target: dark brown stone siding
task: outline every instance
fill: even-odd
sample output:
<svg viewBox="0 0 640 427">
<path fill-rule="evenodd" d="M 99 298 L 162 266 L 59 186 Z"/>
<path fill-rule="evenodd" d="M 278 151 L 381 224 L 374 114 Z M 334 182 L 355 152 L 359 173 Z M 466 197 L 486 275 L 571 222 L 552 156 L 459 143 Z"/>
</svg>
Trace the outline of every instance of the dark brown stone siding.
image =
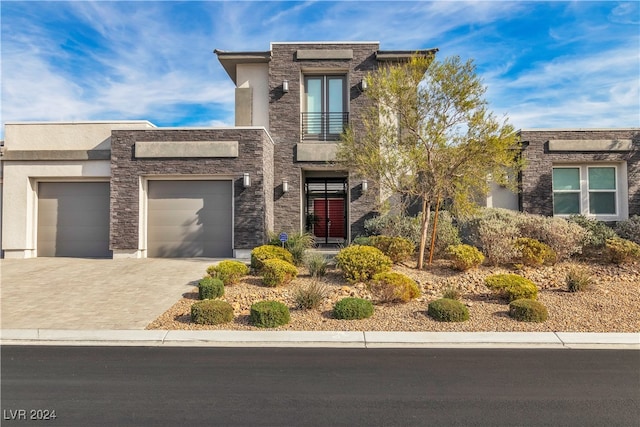
<svg viewBox="0 0 640 427">
<path fill-rule="evenodd" d="M 301 231 L 304 208 L 303 170 L 321 170 L 334 171 L 341 170 L 341 165 L 324 162 L 296 162 L 295 144 L 301 143 L 301 90 L 304 73 L 316 71 L 321 74 L 337 74 L 346 73 L 349 96 L 349 120 L 352 125 L 359 126 L 356 120 L 360 113 L 370 102 L 360 90 L 360 82 L 365 75 L 378 67 L 375 54 L 379 47 L 378 43 L 366 44 L 323 44 L 319 45 L 299 44 L 281 44 L 273 43 L 272 48 L 272 57 L 269 67 L 269 121 L 270 133 L 275 143 L 274 163 L 275 201 L 274 210 L 275 216 L 274 231 Z M 349 220 L 352 238 L 364 232 L 363 225 L 365 219 L 371 217 L 376 201 L 374 189 L 365 194 L 361 194 L 361 180 L 350 176 Z M 333 60 L 298 60 L 295 53 L 299 49 L 313 49 L 315 48 L 326 50 L 333 49 L 353 49 L 353 59 Z M 290 191 L 283 194 L 281 184 L 283 179 L 288 179 Z M 283 93 L 282 87 L 283 80 L 289 80 L 289 93 Z"/>
<path fill-rule="evenodd" d="M 521 130 L 521 139 L 524 144 L 523 155 L 526 163 L 522 176 L 522 210 L 526 212 L 551 216 L 553 212 L 552 185 L 552 165 L 557 163 L 626 162 L 627 166 L 627 177 L 629 200 L 629 215 L 640 215 L 640 129 L 629 129 L 591 130 Z M 583 152 L 577 151 L 565 152 L 557 151 L 549 152 L 548 140 L 605 140 L 607 139 L 630 139 L 634 142 L 632 151 L 612 152 Z"/>
<path fill-rule="evenodd" d="M 151 177 L 172 175 L 179 176 L 202 175 L 216 177 L 232 177 L 234 189 L 234 249 L 251 249 L 256 246 L 263 244 L 273 221 L 273 143 L 264 129 L 164 129 L 142 130 L 113 130 L 111 138 L 111 161 L 110 250 L 129 250 L 138 249 L 139 231 L 139 180 L 141 176 Z M 239 154 L 237 158 L 135 158 L 135 141 L 200 141 L 239 141 Z M 244 189 L 242 176 L 247 171 L 251 177 L 251 186 Z"/>
</svg>

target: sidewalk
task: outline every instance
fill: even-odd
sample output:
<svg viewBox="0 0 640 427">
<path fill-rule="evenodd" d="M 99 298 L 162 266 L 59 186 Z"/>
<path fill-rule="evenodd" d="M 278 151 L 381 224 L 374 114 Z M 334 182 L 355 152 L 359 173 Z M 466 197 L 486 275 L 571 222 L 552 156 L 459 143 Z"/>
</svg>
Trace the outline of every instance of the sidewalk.
<svg viewBox="0 0 640 427">
<path fill-rule="evenodd" d="M 572 349 L 627 349 L 640 350 L 640 333 L 583 333 L 561 332 L 478 332 L 474 333 L 460 332 L 443 333 L 437 332 L 359 332 L 329 331 L 315 332 L 293 331 L 202 331 L 166 330 L 66 330 L 32 329 L 10 330 L 0 330 L 0 345 L 68 345 L 91 346 L 164 346 L 168 347 L 189 346 L 232 347 L 315 347 L 338 348 L 526 348 L 530 349 L 543 348 Z"/>
</svg>

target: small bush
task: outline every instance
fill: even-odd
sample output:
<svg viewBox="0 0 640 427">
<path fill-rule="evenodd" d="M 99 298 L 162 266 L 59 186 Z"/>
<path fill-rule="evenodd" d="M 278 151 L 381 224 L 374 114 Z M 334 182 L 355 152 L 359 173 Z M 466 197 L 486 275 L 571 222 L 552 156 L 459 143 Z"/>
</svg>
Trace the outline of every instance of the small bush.
<svg viewBox="0 0 640 427">
<path fill-rule="evenodd" d="M 617 237 L 611 239 L 607 239 L 605 244 L 606 248 L 606 256 L 609 261 L 616 264 L 629 263 L 637 261 L 640 261 L 640 245 L 628 240 Z"/>
<path fill-rule="evenodd" d="M 523 265 L 533 266 L 550 265 L 556 263 L 556 253 L 549 246 L 535 239 L 525 237 L 516 239 L 515 248 L 520 254 L 520 260 Z"/>
<path fill-rule="evenodd" d="M 565 277 L 565 282 L 567 286 L 567 290 L 570 292 L 576 292 L 583 291 L 591 287 L 593 283 L 593 279 L 588 271 L 581 267 L 574 266 L 570 268 Z"/>
<path fill-rule="evenodd" d="M 323 254 L 315 252 L 317 253 L 312 253 L 306 257 L 306 265 L 310 273 L 311 277 L 321 277 L 326 275 L 328 264 L 327 260 Z"/>
<path fill-rule="evenodd" d="M 284 244 L 284 248 L 290 252 L 292 256 L 294 265 L 299 266 L 304 264 L 306 251 L 315 246 L 315 239 L 313 235 L 309 233 L 292 233 L 288 235 L 288 239 Z M 279 234 L 275 233 L 269 233 L 269 245 L 280 247 L 283 247 L 282 243 L 279 239 Z"/>
<path fill-rule="evenodd" d="M 354 239 L 350 242 L 354 245 L 359 245 L 372 246 L 371 243 L 371 237 L 369 236 L 359 236 Z"/>
<path fill-rule="evenodd" d="M 520 214 L 519 225 L 522 236 L 535 239 L 548 245 L 556 254 L 557 261 L 568 260 L 572 255 L 581 253 L 583 248 L 583 242 L 587 233 L 582 227 L 575 223 L 570 222 L 563 218 L 553 217 L 546 217 L 538 215 L 526 214 Z"/>
<path fill-rule="evenodd" d="M 461 293 L 459 289 L 452 287 L 447 287 L 443 292 L 442 298 L 456 300 L 460 300 L 461 298 Z"/>
<path fill-rule="evenodd" d="M 372 316 L 374 311 L 373 305 L 371 301 L 359 298 L 347 297 L 336 302 L 333 308 L 333 316 L 337 319 L 350 320 L 367 318 Z"/>
<path fill-rule="evenodd" d="M 378 248 L 380 251 L 391 259 L 393 263 L 398 263 L 410 259 L 414 252 L 415 248 L 415 244 L 409 240 L 402 237 L 378 236 L 372 236 L 370 239 L 371 246 Z"/>
<path fill-rule="evenodd" d="M 509 305 L 509 316 L 519 321 L 532 322 L 545 322 L 548 318 L 548 312 L 545 306 L 540 302 L 529 299 L 518 299 L 513 301 Z"/>
<path fill-rule="evenodd" d="M 533 300 L 537 299 L 537 295 L 538 291 L 537 287 L 533 282 L 526 278 L 515 274 L 495 274 L 485 278 L 485 284 L 500 296 L 511 301 L 524 298 Z"/>
<path fill-rule="evenodd" d="M 262 269 L 264 261 L 271 259 L 279 259 L 287 262 L 293 265 L 293 258 L 290 252 L 283 248 L 271 245 L 263 245 L 253 249 L 251 253 L 251 266 L 256 272 L 260 272 Z"/>
<path fill-rule="evenodd" d="M 261 301 L 253 304 L 250 308 L 249 322 L 253 325 L 258 327 L 271 328 L 287 324 L 290 320 L 290 313 L 288 307 L 280 301 Z"/>
<path fill-rule="evenodd" d="M 352 245 L 341 250 L 336 256 L 337 265 L 343 272 L 346 279 L 350 282 L 367 281 L 372 278 L 375 274 L 390 270 L 392 263 L 391 259 L 382 253 L 379 249 L 369 246 Z"/>
<path fill-rule="evenodd" d="M 640 244 L 640 215 L 635 215 L 627 220 L 621 221 L 617 223 L 615 230 L 618 236 L 624 239 L 629 240 L 637 244 Z"/>
<path fill-rule="evenodd" d="M 420 241 L 420 218 L 403 215 L 388 214 L 372 218 L 365 221 L 364 225 L 365 229 L 369 235 L 382 235 L 394 237 L 402 237 L 416 244 Z"/>
<path fill-rule="evenodd" d="M 231 260 L 225 260 L 216 265 L 213 265 L 207 268 L 207 273 L 212 276 L 221 279 L 225 286 L 236 284 L 240 281 L 241 278 L 249 274 L 249 268 L 242 262 Z"/>
<path fill-rule="evenodd" d="M 463 271 L 479 266 L 484 260 L 484 255 L 476 248 L 472 246 L 464 244 L 450 245 L 446 251 L 447 256 L 452 262 L 455 269 Z"/>
<path fill-rule="evenodd" d="M 421 295 L 420 289 L 415 281 L 403 274 L 395 272 L 383 272 L 373 276 L 372 281 L 367 285 L 370 291 L 380 302 L 401 302 L 405 303 Z"/>
<path fill-rule="evenodd" d="M 569 222 L 575 223 L 584 229 L 586 233 L 583 243 L 584 250 L 590 253 L 596 253 L 602 250 L 605 246 L 607 240 L 617 236 L 614 230 L 606 225 L 604 222 L 581 215 L 574 215 L 569 218 Z"/>
<path fill-rule="evenodd" d="M 263 282 L 266 286 L 273 287 L 279 286 L 288 283 L 292 280 L 297 277 L 298 271 L 296 267 L 289 262 L 277 259 L 264 260 L 262 269 L 263 277 Z"/>
<path fill-rule="evenodd" d="M 326 286 L 318 282 L 314 282 L 305 287 L 299 287 L 295 290 L 294 297 L 297 309 L 311 309 L 318 308 L 322 302 L 328 295 L 328 290 Z"/>
<path fill-rule="evenodd" d="M 218 298 L 224 295 L 224 284 L 221 279 L 210 277 L 205 277 L 200 280 L 198 285 L 199 295 L 199 300 L 213 299 Z"/>
<path fill-rule="evenodd" d="M 431 317 L 436 321 L 449 322 L 462 322 L 469 319 L 469 312 L 467 307 L 459 301 L 452 299 L 443 298 L 429 303 L 427 313 Z"/>
<path fill-rule="evenodd" d="M 233 309 L 231 305 L 225 301 L 208 299 L 194 303 L 191 307 L 191 321 L 198 324 L 215 325 L 229 322 L 233 320 Z"/>
</svg>

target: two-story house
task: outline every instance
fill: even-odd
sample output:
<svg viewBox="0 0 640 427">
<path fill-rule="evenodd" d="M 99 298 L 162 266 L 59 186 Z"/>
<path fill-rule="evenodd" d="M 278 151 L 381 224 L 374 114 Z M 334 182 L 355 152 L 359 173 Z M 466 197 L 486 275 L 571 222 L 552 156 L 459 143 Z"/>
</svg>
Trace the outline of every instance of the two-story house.
<svg viewBox="0 0 640 427">
<path fill-rule="evenodd" d="M 313 43 L 272 43 L 269 51 L 236 52 L 214 51 L 235 86 L 235 126 L 226 128 L 159 128 L 146 121 L 60 123 L 6 123 L 0 168 L 2 248 L 7 259 L 52 256 L 89 257 L 243 257 L 266 240 L 268 232 L 311 232 L 319 244 L 342 244 L 363 233 L 364 220 L 373 216 L 381 191 L 334 160 L 340 135 L 346 125 L 357 126 L 360 112 L 369 106 L 363 77 L 386 63 L 406 60 L 413 55 L 434 55 L 438 50 L 381 51 L 377 42 L 317 42 Z M 603 220 L 618 221 L 640 213 L 640 129 L 520 130 L 526 167 L 520 177 L 521 193 L 516 195 L 496 186 L 487 199 L 487 205 L 550 215 L 586 214 Z"/>
</svg>

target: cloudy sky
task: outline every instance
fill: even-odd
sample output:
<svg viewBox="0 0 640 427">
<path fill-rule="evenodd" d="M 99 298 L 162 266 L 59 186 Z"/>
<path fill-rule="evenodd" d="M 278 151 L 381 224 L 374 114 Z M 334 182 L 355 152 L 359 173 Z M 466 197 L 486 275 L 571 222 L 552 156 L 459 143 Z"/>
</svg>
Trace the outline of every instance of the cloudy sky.
<svg viewBox="0 0 640 427">
<path fill-rule="evenodd" d="M 299 2 L 200 1 L 46 2 L 2 0 L 1 17 L 2 122 L 23 121 L 148 120 L 159 126 L 220 126 L 233 124 L 234 87 L 212 50 L 266 51 L 271 41 L 379 41 L 382 50 L 440 48 L 439 57 L 456 55 L 473 60 L 488 89 L 487 98 L 496 115 L 507 115 L 515 128 L 564 127 L 640 127 L 640 2 L 536 2 L 502 1 L 468 2 L 315 1 Z"/>
</svg>

